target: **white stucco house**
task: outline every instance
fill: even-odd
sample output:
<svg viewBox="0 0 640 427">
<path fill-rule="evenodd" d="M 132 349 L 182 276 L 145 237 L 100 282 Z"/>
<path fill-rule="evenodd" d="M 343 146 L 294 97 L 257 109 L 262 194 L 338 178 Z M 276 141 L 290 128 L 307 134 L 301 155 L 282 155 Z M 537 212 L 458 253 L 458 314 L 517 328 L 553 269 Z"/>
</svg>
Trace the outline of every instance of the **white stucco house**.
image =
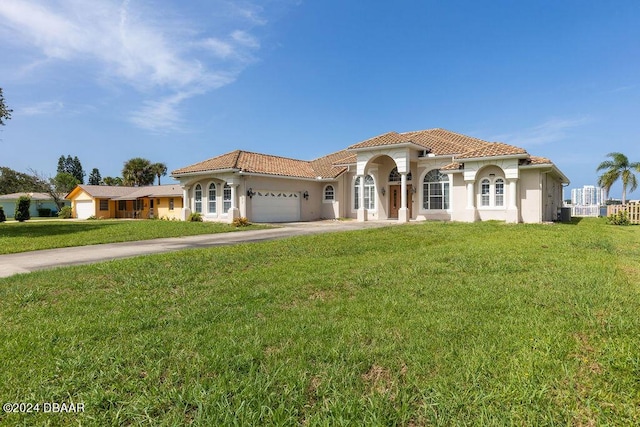
<svg viewBox="0 0 640 427">
<path fill-rule="evenodd" d="M 489 220 L 499 220 L 511 223 L 535 223 L 556 220 L 563 200 L 563 188 L 570 181 L 550 159 L 531 155 L 524 149 L 503 143 L 487 141 L 442 129 L 431 129 L 404 133 L 390 132 L 349 146 L 342 150 L 311 161 L 299 160 L 238 150 L 175 170 L 170 174 L 181 184 L 185 204 L 182 214 L 184 219 L 192 212 L 200 212 L 205 220 L 229 222 L 240 216 L 255 222 L 306 221 L 331 218 L 353 218 L 359 221 L 393 219 L 403 223 L 412 220 L 444 220 L 470 222 Z"/>
</svg>

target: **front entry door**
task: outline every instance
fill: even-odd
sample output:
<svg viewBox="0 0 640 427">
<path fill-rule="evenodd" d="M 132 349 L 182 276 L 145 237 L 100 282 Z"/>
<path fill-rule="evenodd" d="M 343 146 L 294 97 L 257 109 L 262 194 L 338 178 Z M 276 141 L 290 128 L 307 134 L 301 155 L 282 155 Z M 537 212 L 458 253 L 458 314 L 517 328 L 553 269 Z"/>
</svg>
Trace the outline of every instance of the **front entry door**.
<svg viewBox="0 0 640 427">
<path fill-rule="evenodd" d="M 401 206 L 401 185 L 391 185 L 389 189 L 389 218 L 398 218 L 398 213 Z M 407 206 L 409 210 L 409 217 L 412 218 L 412 186 L 409 184 L 407 184 Z"/>
</svg>

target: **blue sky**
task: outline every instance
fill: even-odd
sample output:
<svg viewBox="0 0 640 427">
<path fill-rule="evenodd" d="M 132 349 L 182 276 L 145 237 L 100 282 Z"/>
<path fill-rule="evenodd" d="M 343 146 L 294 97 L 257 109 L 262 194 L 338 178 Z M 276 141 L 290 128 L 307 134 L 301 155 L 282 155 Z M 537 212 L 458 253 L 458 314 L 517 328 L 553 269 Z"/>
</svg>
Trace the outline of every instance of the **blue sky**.
<svg viewBox="0 0 640 427">
<path fill-rule="evenodd" d="M 597 183 L 596 167 L 611 150 L 625 153 L 633 161 L 640 161 L 640 2 L 635 1 L 366 1 L 331 0 L 313 1 L 277 0 L 252 1 L 192 0 L 184 2 L 157 0 L 4 0 L 0 1 L 0 85 L 14 117 L 0 130 L 0 164 L 21 171 L 34 170 L 54 176 L 59 155 L 78 155 L 87 174 L 96 166 L 103 176 L 118 176 L 125 160 L 138 156 L 165 163 L 172 170 L 236 149 L 241 149 L 309 160 L 388 131 L 402 132 L 440 127 L 491 141 L 499 141 L 523 147 L 532 154 L 551 158 L 572 181 L 570 188 Z M 611 195 L 620 196 L 620 186 L 615 186 Z M 640 199 L 640 189 L 630 196 Z"/>
</svg>

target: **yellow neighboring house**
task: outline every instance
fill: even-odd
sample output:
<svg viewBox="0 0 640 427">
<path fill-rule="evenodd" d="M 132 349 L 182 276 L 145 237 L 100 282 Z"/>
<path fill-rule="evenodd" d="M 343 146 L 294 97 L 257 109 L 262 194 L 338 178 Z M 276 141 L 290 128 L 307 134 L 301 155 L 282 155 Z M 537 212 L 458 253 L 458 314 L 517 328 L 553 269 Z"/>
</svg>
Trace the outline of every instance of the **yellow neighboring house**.
<svg viewBox="0 0 640 427">
<path fill-rule="evenodd" d="M 136 187 L 89 185 L 77 185 L 66 197 L 71 203 L 74 218 L 83 219 L 94 218 L 130 218 L 149 219 L 153 218 L 170 219 L 179 219 L 183 205 L 183 191 L 180 185 L 169 185 Z"/>
</svg>

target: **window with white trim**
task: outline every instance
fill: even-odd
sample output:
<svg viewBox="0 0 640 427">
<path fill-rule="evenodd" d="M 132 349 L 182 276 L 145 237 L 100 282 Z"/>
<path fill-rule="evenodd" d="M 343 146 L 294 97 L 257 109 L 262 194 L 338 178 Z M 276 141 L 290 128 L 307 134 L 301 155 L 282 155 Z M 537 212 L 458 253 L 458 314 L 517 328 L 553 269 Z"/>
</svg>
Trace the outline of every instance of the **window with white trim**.
<svg viewBox="0 0 640 427">
<path fill-rule="evenodd" d="M 231 187 L 229 184 L 225 184 L 223 190 L 223 213 L 229 213 L 227 212 L 231 209 L 232 203 L 232 194 Z"/>
<path fill-rule="evenodd" d="M 490 199 L 491 189 L 490 191 L 491 184 L 490 180 L 488 178 L 484 178 L 481 182 L 481 201 L 480 205 L 483 206 L 490 206 Z"/>
<path fill-rule="evenodd" d="M 495 205 L 500 207 L 504 206 L 504 180 L 501 178 L 499 178 L 495 180 Z"/>
<path fill-rule="evenodd" d="M 335 199 L 335 190 L 333 186 L 334 185 L 327 185 L 324 190 L 324 201 L 329 202 L 333 202 Z"/>
<path fill-rule="evenodd" d="M 401 175 L 398 171 L 398 170 L 397 166 L 390 172 L 388 180 L 390 182 L 401 182 Z M 407 174 L 407 181 L 412 181 L 412 173 L 409 171 Z"/>
<path fill-rule="evenodd" d="M 505 206 L 505 182 L 503 178 L 497 177 L 499 178 L 482 178 L 480 182 L 480 207 L 491 208 L 501 208 Z"/>
<path fill-rule="evenodd" d="M 441 173 L 439 169 L 435 169 L 428 172 L 423 179 L 423 208 L 427 210 L 441 210 L 449 208 L 449 179 L 448 175 Z"/>
<path fill-rule="evenodd" d="M 208 191 L 208 213 L 212 214 L 216 214 L 217 202 L 217 188 L 215 183 L 211 183 L 209 186 Z"/>
<path fill-rule="evenodd" d="M 361 178 L 357 177 L 354 182 L 354 208 L 355 210 L 359 209 L 360 197 L 360 182 Z"/>
<path fill-rule="evenodd" d="M 197 184 L 194 191 L 194 212 L 201 213 L 202 211 L 202 188 L 200 184 Z"/>
<path fill-rule="evenodd" d="M 375 183 L 373 178 L 371 175 L 367 175 L 364 179 L 364 209 L 371 210 L 375 209 Z"/>
</svg>

